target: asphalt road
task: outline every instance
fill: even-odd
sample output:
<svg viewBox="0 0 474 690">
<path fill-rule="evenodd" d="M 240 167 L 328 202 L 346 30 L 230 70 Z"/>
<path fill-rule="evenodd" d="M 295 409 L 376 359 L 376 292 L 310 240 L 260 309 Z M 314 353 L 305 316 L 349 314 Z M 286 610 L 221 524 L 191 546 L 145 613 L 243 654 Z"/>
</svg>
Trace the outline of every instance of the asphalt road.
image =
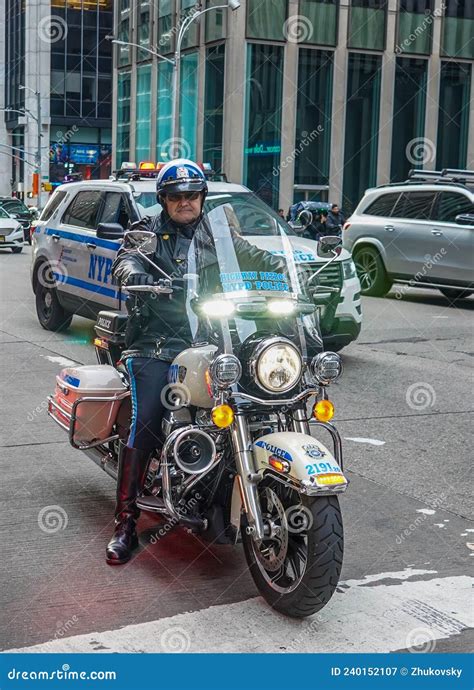
<svg viewBox="0 0 474 690">
<path fill-rule="evenodd" d="M 321 614 L 302 622 L 287 620 L 271 611 L 257 594 L 240 548 L 210 546 L 178 528 L 154 544 L 157 521 L 149 514 L 140 518 L 140 549 L 133 561 L 118 569 L 106 565 L 103 554 L 113 525 L 114 482 L 86 457 L 69 446 L 62 431 L 47 417 L 45 397 L 54 389 L 55 376 L 67 362 L 94 363 L 92 322 L 76 317 L 66 335 L 44 332 L 37 322 L 29 278 L 29 247 L 20 255 L 0 251 L 0 437 L 2 566 L 0 584 L 0 648 L 9 650 L 29 648 L 33 651 L 206 651 L 383 652 L 415 648 L 425 651 L 465 651 L 472 650 L 470 589 L 474 550 L 473 498 L 469 472 L 472 449 L 474 297 L 454 307 L 436 292 L 413 290 L 399 300 L 393 292 L 387 299 L 363 299 L 364 320 L 361 338 L 344 350 L 345 376 L 333 388 L 337 424 L 344 438 L 345 466 L 352 484 L 342 500 L 346 545 L 341 587 Z"/>
</svg>

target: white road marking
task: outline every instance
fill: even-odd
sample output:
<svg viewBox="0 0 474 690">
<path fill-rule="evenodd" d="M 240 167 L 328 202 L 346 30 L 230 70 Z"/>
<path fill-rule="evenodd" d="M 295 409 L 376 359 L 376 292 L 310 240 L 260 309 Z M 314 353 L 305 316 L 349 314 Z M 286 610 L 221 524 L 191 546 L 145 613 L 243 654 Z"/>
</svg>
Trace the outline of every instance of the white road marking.
<svg viewBox="0 0 474 690">
<path fill-rule="evenodd" d="M 365 443 L 377 446 L 384 445 L 385 443 L 386 442 L 381 440 L 368 438 L 358 437 L 345 437 L 345 440 L 348 440 L 359 443 Z"/>
<path fill-rule="evenodd" d="M 436 511 L 432 509 L 424 508 L 420 508 L 422 509 L 416 509 L 416 512 L 421 513 L 427 515 L 434 515 Z"/>
<path fill-rule="evenodd" d="M 473 528 L 469 529 L 465 528 L 467 529 L 465 531 L 469 533 L 470 533 L 474 532 L 474 529 Z"/>
<path fill-rule="evenodd" d="M 443 523 L 433 523 L 434 526 L 438 526 L 440 529 L 445 527 L 445 524 Z"/>
<path fill-rule="evenodd" d="M 184 652 L 268 652 L 383 653 L 406 648 L 417 631 L 423 630 L 430 640 L 444 639 L 457 634 L 472 624 L 471 589 L 474 579 L 466 576 L 439 577 L 428 580 L 407 581 L 407 577 L 434 572 L 409 570 L 398 573 L 384 573 L 346 582 L 321 612 L 305 620 L 290 619 L 273 612 L 260 597 L 228 605 L 219 605 L 150 622 L 127 626 L 117 630 L 91 633 L 51 641 L 31 647 L 9 650 L 9 652 L 166 652 L 177 650 L 168 647 L 173 639 Z M 400 580 L 395 584 L 366 585 L 388 577 Z"/>
<path fill-rule="evenodd" d="M 469 547 L 467 548 L 474 551 L 474 543 L 466 542 L 466 546 Z"/>
<path fill-rule="evenodd" d="M 60 356 L 55 356 L 41 355 L 49 361 L 53 363 L 56 363 L 62 366 L 76 366 L 76 362 Z"/>
</svg>

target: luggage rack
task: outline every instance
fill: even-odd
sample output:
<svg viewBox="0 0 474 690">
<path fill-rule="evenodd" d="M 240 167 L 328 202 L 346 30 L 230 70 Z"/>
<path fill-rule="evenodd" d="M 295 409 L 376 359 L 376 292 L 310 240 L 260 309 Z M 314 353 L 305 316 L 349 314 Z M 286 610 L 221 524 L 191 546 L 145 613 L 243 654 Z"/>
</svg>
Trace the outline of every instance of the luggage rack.
<svg viewBox="0 0 474 690">
<path fill-rule="evenodd" d="M 472 190 L 474 189 L 474 170 L 467 170 L 446 168 L 439 171 L 436 170 L 432 171 L 416 169 L 410 169 L 407 180 L 380 185 L 375 188 L 379 189 L 382 188 L 397 187 L 405 185 L 436 184 L 448 184 Z"/>
</svg>

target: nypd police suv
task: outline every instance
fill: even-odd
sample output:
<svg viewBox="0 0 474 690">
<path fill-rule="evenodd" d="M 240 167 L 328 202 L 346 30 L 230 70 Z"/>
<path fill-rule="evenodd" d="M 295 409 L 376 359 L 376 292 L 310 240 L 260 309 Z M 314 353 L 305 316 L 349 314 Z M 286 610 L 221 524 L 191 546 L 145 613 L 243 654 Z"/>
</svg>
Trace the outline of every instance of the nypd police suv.
<svg viewBox="0 0 474 690">
<path fill-rule="evenodd" d="M 67 329 L 75 313 L 95 320 L 99 311 L 106 309 L 124 311 L 126 295 L 112 279 L 112 263 L 120 246 L 123 233 L 128 224 L 146 216 L 153 216 L 161 211 L 155 189 L 156 165 L 146 162 L 138 169 L 132 164 L 126 164 L 109 180 L 80 181 L 61 185 L 56 189 L 35 225 L 32 240 L 31 278 L 38 318 L 43 328 L 54 331 Z M 361 325 L 360 284 L 349 252 L 344 249 L 338 259 L 324 269 L 319 276 L 320 285 L 328 286 L 328 301 L 322 311 L 321 325 L 326 348 L 334 350 L 342 348 L 358 336 Z M 224 181 L 213 181 L 211 176 L 205 208 L 211 223 L 223 214 L 234 223 L 245 238 L 260 248 L 272 251 L 271 228 L 283 223 L 287 235 L 291 231 L 286 222 L 246 187 Z M 317 256 L 315 241 L 300 237 L 295 233 L 291 239 L 296 262 L 309 274 L 314 272 L 325 262 Z"/>
</svg>

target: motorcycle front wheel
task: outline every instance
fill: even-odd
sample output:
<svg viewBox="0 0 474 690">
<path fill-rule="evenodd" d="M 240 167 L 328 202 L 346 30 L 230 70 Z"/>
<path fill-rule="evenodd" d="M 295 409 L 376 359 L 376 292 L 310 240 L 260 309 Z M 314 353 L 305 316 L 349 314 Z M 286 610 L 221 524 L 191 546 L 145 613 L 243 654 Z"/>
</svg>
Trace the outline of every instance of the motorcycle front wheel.
<svg viewBox="0 0 474 690">
<path fill-rule="evenodd" d="M 303 618 L 316 613 L 328 603 L 338 585 L 343 559 L 343 530 L 341 513 L 337 496 L 315 497 L 302 496 L 293 489 L 278 481 L 266 479 L 259 484 L 260 501 L 264 520 L 270 527 L 270 534 L 259 544 L 252 534 L 247 533 L 245 519 L 242 528 L 242 540 L 248 565 L 258 590 L 270 606 L 281 613 L 291 617 Z"/>
</svg>

